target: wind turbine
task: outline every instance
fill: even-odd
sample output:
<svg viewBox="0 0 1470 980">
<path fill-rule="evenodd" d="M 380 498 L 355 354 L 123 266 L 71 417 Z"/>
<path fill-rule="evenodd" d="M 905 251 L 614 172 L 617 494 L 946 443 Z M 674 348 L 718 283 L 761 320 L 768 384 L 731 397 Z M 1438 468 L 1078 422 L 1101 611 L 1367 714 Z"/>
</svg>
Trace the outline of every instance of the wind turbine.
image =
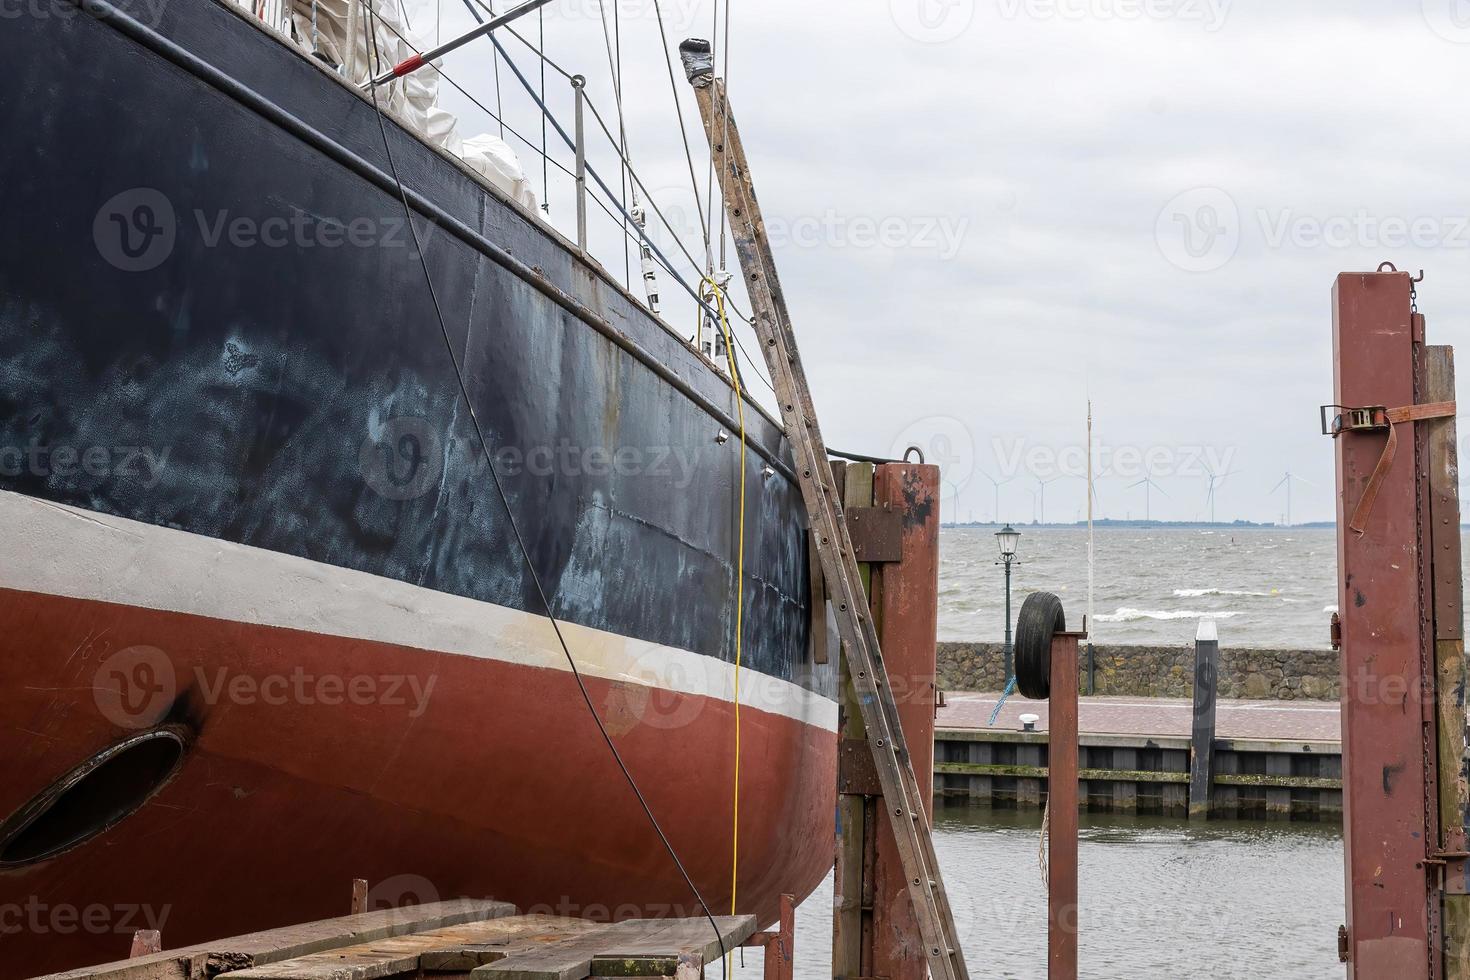
<svg viewBox="0 0 1470 980">
<path fill-rule="evenodd" d="M 1039 486 L 1040 495 L 1039 498 L 1039 523 L 1045 524 L 1044 497 L 1045 486 L 1049 483 L 1062 478 L 1057 475 L 1048 479 L 1043 479 L 1038 476 L 1035 479 Z"/>
<path fill-rule="evenodd" d="M 1293 481 L 1299 482 L 1311 487 L 1316 485 L 1307 480 L 1298 476 L 1294 476 L 1290 471 L 1286 471 L 1283 479 L 1276 484 L 1270 492 L 1274 493 L 1285 485 L 1286 494 L 1285 526 L 1292 527 L 1291 512 L 1291 505 L 1292 485 Z"/>
<path fill-rule="evenodd" d="M 1140 486 L 1145 486 L 1145 521 L 1151 521 L 1150 510 L 1150 490 L 1157 489 L 1167 497 L 1167 493 L 1153 481 L 1147 474 L 1143 479 L 1134 484 L 1130 485 L 1130 489 Z"/>
<path fill-rule="evenodd" d="M 1003 480 L 998 480 L 986 471 L 982 469 L 978 471 L 988 480 L 993 484 L 995 495 L 995 508 L 993 516 L 995 524 L 1000 524 L 999 497 L 999 492 L 1001 486 L 1014 480 L 1014 475 Z"/>
<path fill-rule="evenodd" d="M 1216 474 L 1207 464 L 1205 467 L 1208 483 L 1206 502 L 1209 512 L 1209 519 L 1211 524 L 1216 523 L 1215 512 L 1215 495 L 1216 487 L 1225 481 L 1229 476 L 1236 475 L 1239 471 L 1229 470 L 1222 474 Z"/>
</svg>

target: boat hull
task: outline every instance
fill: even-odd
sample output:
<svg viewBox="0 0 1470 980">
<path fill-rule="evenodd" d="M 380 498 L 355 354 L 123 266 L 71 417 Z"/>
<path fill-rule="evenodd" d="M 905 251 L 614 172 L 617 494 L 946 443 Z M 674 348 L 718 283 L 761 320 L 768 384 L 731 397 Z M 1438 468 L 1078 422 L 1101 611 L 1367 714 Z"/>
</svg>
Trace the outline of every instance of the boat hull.
<svg viewBox="0 0 1470 980">
<path fill-rule="evenodd" d="M 368 878 L 376 905 L 473 895 L 590 918 L 698 913 L 693 899 L 593 719 L 594 711 L 705 900 L 718 911 L 730 903 L 735 661 L 742 669 L 739 909 L 772 918 L 779 893 L 807 894 L 831 866 L 836 716 L 831 665 L 814 664 L 804 510 L 778 425 L 747 405 L 748 451 L 729 437 L 740 412 L 728 383 L 603 272 L 454 162 L 387 121 L 391 166 L 373 107 L 308 60 L 211 0 L 74 5 L 58 0 L 7 21 L 0 47 L 16 82 L 0 91 L 0 128 L 28 135 L 0 157 L 0 211 L 28 234 L 0 238 L 0 749 L 0 977 L 19 977 L 125 955 L 132 929 L 158 926 L 168 947 L 345 911 L 350 878 Z M 147 799 L 58 853 L 36 856 L 15 843 L 29 809 L 85 764 L 145 733 L 176 736 L 183 756 Z M 406 184 L 448 337 L 447 346 L 391 173 Z M 735 517 L 742 481 L 749 503 L 741 581 Z M 736 591 L 745 595 L 744 634 L 735 637 Z"/>
</svg>

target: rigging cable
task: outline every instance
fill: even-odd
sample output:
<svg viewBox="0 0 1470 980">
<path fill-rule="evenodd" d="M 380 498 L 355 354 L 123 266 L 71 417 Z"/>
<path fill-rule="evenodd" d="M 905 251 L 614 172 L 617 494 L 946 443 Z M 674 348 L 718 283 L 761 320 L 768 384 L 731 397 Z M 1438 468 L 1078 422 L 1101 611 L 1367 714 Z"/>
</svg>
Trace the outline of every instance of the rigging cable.
<svg viewBox="0 0 1470 980">
<path fill-rule="evenodd" d="M 621 50 L 617 2 L 613 4 L 614 32 L 617 36 L 617 55 L 614 59 L 614 40 L 609 31 L 605 0 L 598 0 L 599 12 L 609 67 L 612 78 L 620 141 L 620 200 L 623 210 L 627 212 L 628 194 L 628 151 L 622 99 Z M 625 262 L 625 281 L 631 289 L 631 262 L 626 243 L 626 222 L 624 223 L 625 239 L 623 250 Z M 633 208 L 638 208 L 636 187 L 633 194 Z"/>
<path fill-rule="evenodd" d="M 547 167 L 547 120 L 544 112 L 541 122 L 541 151 L 543 162 L 543 197 L 541 206 L 543 211 L 549 215 L 549 173 Z M 538 22 L 538 42 L 541 48 L 545 48 L 544 21 L 544 7 L 537 8 Z M 541 101 L 544 106 L 546 87 L 545 59 L 543 59 L 540 70 Z"/>
<path fill-rule="evenodd" d="M 620 218 L 595 194 L 590 198 L 614 222 L 621 222 L 626 237 L 640 244 L 648 244 L 661 267 L 707 312 L 716 317 L 717 312 L 678 272 L 667 258 L 640 228 L 635 236 L 629 229 L 630 217 L 625 210 Z M 643 190 L 649 205 L 671 235 L 682 254 L 698 273 L 700 265 L 662 211 L 631 163 L 623 159 L 637 188 Z M 548 118 L 569 147 L 575 145 L 543 103 L 538 101 L 532 86 L 493 33 L 488 38 L 544 116 Z M 540 152 L 535 143 L 507 124 L 441 68 L 436 66 L 434 70 L 470 102 L 509 131 L 532 151 Z M 569 80 L 574 76 L 508 25 L 504 29 L 516 37 L 548 67 Z M 738 333 L 733 333 L 734 341 L 767 389 L 776 394 L 772 381 L 759 370 L 758 362 L 746 349 Z M 599 127 L 617 153 L 617 140 L 589 96 L 586 103 Z M 753 322 L 727 293 L 725 300 L 727 311 L 753 330 Z M 462 0 L 472 16 L 479 24 L 484 22 L 475 9 L 476 4 L 493 16 L 494 12 L 486 0 Z M 414 53 L 420 53 L 405 36 L 384 20 L 377 23 L 390 31 Z M 610 201 L 614 198 L 610 190 L 590 166 L 587 171 Z M 569 177 L 575 176 L 572 171 L 553 158 L 543 155 L 543 159 Z"/>
<path fill-rule="evenodd" d="M 383 112 L 377 96 L 376 86 L 370 86 L 372 100 L 390 169 L 422 269 L 425 281 L 461 396 L 465 404 L 495 489 L 505 509 L 507 521 L 543 608 L 569 666 L 583 700 L 604 741 L 652 827 L 713 928 L 723 957 L 728 955 L 724 940 L 709 908 L 662 828 L 598 714 L 577 664 L 571 653 L 520 530 L 493 462 L 494 456 L 490 452 L 453 345 L 422 246 L 413 221 L 413 213 L 392 153 Z M 371 0 L 362 0 L 367 7 L 372 45 L 376 54 L 376 14 Z"/>
</svg>

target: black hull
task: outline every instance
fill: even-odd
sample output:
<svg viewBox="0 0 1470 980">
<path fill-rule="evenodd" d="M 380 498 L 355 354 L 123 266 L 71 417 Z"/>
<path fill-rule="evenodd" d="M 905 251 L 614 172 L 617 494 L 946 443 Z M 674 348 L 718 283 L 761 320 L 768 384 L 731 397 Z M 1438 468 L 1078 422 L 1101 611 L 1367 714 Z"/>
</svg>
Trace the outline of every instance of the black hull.
<svg viewBox="0 0 1470 980">
<path fill-rule="evenodd" d="M 4 24 L 0 49 L 12 75 L 0 95 L 0 126 L 11 138 L 0 164 L 0 209 L 11 225 L 0 251 L 0 489 L 341 566 L 531 612 L 544 612 L 489 474 L 451 366 L 370 103 L 224 6 L 206 0 L 80 8 L 59 2 Z M 739 449 L 733 431 L 733 392 L 689 347 L 533 219 L 389 120 L 394 161 L 414 201 L 430 274 L 478 416 L 509 497 L 509 506 L 559 619 L 731 660 Z M 745 666 L 806 685 L 810 601 L 802 503 L 777 426 L 748 408 Z M 60 448 L 105 450 L 108 466 L 61 465 Z"/>
</svg>

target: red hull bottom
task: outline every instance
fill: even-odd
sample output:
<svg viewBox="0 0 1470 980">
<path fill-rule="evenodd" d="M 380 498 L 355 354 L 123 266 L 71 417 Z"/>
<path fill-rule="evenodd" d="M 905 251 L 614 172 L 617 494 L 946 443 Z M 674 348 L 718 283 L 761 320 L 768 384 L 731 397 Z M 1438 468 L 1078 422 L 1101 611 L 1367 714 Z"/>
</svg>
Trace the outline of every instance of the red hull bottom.
<svg viewBox="0 0 1470 980">
<path fill-rule="evenodd" d="M 63 774 L 109 745 L 158 723 L 177 722 L 194 733 L 178 773 L 138 811 L 94 838 L 48 861 L 0 869 L 0 978 L 22 977 L 125 957 L 133 929 L 161 927 L 166 948 L 347 912 L 351 878 L 368 878 L 375 907 L 458 897 L 494 897 L 530 909 L 595 918 L 699 914 L 699 905 L 662 847 L 603 741 L 569 672 L 357 639 L 13 590 L 0 590 L 0 691 L 0 750 L 7 761 L 0 815 L 11 814 Z M 729 700 L 585 677 L 591 698 L 654 813 L 707 901 L 716 912 L 729 909 L 734 711 Z M 743 707 L 739 910 L 773 921 L 781 892 L 808 894 L 832 866 L 835 734 L 823 725 Z M 751 684 L 771 680 L 747 671 Z"/>
</svg>

